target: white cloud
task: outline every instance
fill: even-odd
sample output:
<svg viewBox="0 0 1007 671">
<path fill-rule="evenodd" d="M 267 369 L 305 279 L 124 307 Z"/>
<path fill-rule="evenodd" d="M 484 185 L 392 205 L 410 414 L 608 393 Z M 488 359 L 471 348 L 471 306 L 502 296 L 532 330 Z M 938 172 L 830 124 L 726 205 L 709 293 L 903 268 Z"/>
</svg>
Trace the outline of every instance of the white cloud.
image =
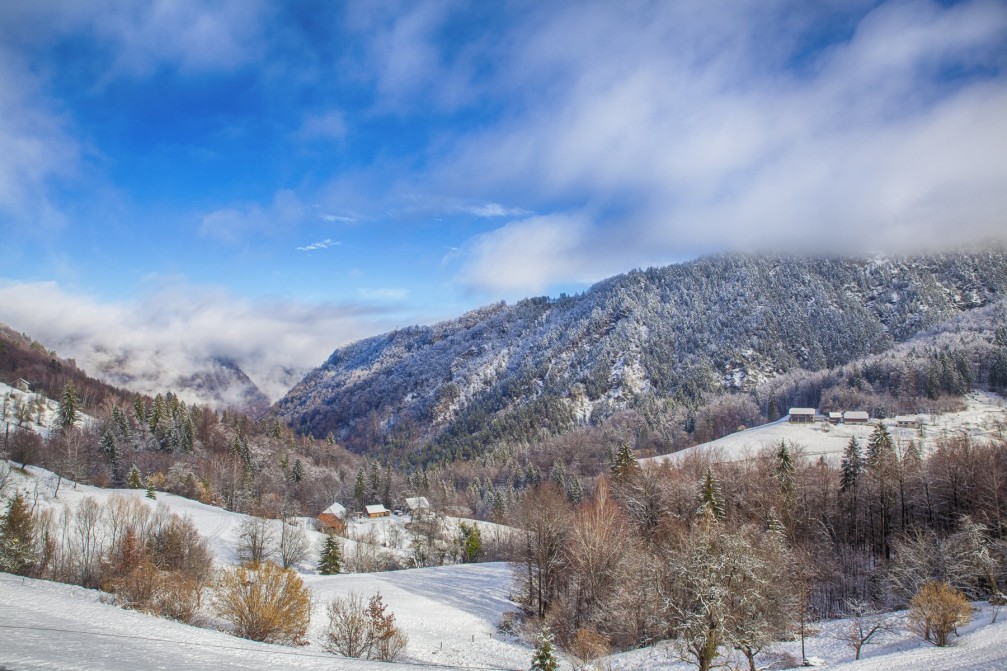
<svg viewBox="0 0 1007 671">
<path fill-rule="evenodd" d="M 678 258 L 706 249 L 782 247 L 820 251 L 907 250 L 1007 237 L 1007 161 L 1007 77 L 1004 73 L 1007 11 L 1002 3 L 979 1 L 947 7 L 929 2 L 889 2 L 864 14 L 848 39 L 818 54 L 799 56 L 823 9 L 804 5 L 752 3 L 660 3 L 643 12 L 608 3 L 543 8 L 510 33 L 513 56 L 500 67 L 499 89 L 517 102 L 498 122 L 460 137 L 441 154 L 430 176 L 431 190 L 495 197 L 517 193 L 537 211 L 553 213 L 508 225 L 475 237 L 461 248 L 459 281 L 485 291 L 540 291 L 547 286 L 594 277 L 593 269 L 610 269 L 616 256 L 629 267 Z"/>
<path fill-rule="evenodd" d="M 71 123 L 56 110 L 57 105 L 43 94 L 43 86 L 38 76 L 0 45 L 0 146 L 4 147 L 0 155 L 0 220 L 6 219 L 47 235 L 67 222 L 67 216 L 60 204 L 51 199 L 50 190 L 54 183 L 71 179 L 76 175 L 82 162 L 80 143 L 73 137 Z"/>
<path fill-rule="evenodd" d="M 367 304 L 314 304 L 282 299 L 247 300 L 236 297 L 221 288 L 189 285 L 165 278 L 155 278 L 162 286 L 135 302 L 111 302 L 71 291 L 54 282 L 0 282 L 0 321 L 28 334 L 64 356 L 74 358 L 85 371 L 99 375 L 107 369 L 132 378 L 130 388 L 150 394 L 176 388 L 177 379 L 205 370 L 208 360 L 219 358 L 233 361 L 273 400 L 277 399 L 309 369 L 321 364 L 335 347 L 394 327 L 387 310 Z"/>
<path fill-rule="evenodd" d="M 330 248 L 341 244 L 341 242 L 328 239 L 316 242 L 315 242 L 305 246 L 297 247 L 297 251 L 313 251 Z"/>
<path fill-rule="evenodd" d="M 267 208 L 257 204 L 246 205 L 240 208 L 225 208 L 208 213 L 202 217 L 198 230 L 199 235 L 229 243 L 239 243 L 254 235 L 272 235 L 296 225 L 305 218 L 308 210 L 291 190 L 282 189 L 277 191 L 271 204 Z"/>
<path fill-rule="evenodd" d="M 538 292 L 557 282 L 589 282 L 599 279 L 612 270 L 612 264 L 598 265 L 593 263 L 593 238 L 601 232 L 592 227 L 587 216 L 582 214 L 559 214 L 531 218 L 513 222 L 488 233 L 477 236 L 467 242 L 460 250 L 449 252 L 449 259 L 462 259 L 458 278 L 464 286 L 483 291 L 514 296 L 527 291 Z"/>
</svg>

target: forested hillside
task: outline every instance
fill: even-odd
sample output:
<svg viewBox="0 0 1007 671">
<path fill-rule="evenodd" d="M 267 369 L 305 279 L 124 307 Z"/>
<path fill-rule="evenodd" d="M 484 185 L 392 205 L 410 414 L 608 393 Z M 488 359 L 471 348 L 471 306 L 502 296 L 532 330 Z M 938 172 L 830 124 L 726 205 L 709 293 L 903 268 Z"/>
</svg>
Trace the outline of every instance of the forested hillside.
<svg viewBox="0 0 1007 671">
<path fill-rule="evenodd" d="M 603 281 L 581 295 L 526 299 L 513 305 L 495 304 L 434 326 L 408 328 L 361 341 L 338 350 L 277 403 L 274 412 L 297 430 L 320 437 L 330 434 L 355 451 L 399 451 L 414 464 L 473 457 L 499 444 L 530 444 L 579 426 L 596 425 L 628 409 L 659 413 L 672 409 L 689 414 L 723 395 L 757 397 L 758 387 L 788 372 L 826 370 L 872 354 L 878 354 L 961 313 L 997 302 L 1007 291 L 1007 253 L 997 250 L 915 257 L 865 259 L 727 255 L 625 274 Z M 763 416 L 771 413 L 764 399 L 760 401 Z M 685 421 L 688 434 L 695 430 L 693 419 Z"/>
</svg>

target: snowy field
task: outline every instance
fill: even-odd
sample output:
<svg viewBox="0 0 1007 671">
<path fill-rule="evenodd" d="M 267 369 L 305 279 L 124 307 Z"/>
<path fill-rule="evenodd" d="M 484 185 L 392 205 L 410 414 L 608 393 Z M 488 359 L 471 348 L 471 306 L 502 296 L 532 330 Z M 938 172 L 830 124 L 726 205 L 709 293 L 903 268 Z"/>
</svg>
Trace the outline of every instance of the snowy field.
<svg viewBox="0 0 1007 671">
<path fill-rule="evenodd" d="M 805 455 L 810 458 L 821 456 L 837 460 L 853 435 L 860 441 L 862 449 L 866 449 L 867 440 L 874 429 L 874 425 L 831 425 L 820 422 L 812 424 L 791 424 L 784 418 L 778 421 L 745 430 L 671 454 L 640 460 L 644 462 L 658 462 L 671 459 L 680 459 L 690 454 L 709 453 L 716 461 L 739 461 L 757 456 L 762 450 L 778 446 L 781 440 L 802 447 Z M 921 443 L 925 451 L 933 449 L 939 439 L 966 434 L 975 440 L 987 439 L 999 435 L 1000 427 L 1007 426 L 1007 401 L 996 394 L 975 392 L 967 397 L 967 409 L 958 412 L 929 416 L 922 430 L 895 427 L 894 420 L 884 420 L 897 443 L 907 444 L 911 439 Z"/>
<path fill-rule="evenodd" d="M 48 399 L 44 394 L 32 392 L 25 392 L 0 381 L 0 425 L 6 422 L 17 426 L 16 411 L 19 406 L 24 406 L 27 410 L 28 419 L 23 426 L 44 436 L 48 436 L 50 429 L 56 425 L 59 405 L 57 400 Z M 85 426 L 94 421 L 91 416 L 78 412 L 75 426 Z"/>
<path fill-rule="evenodd" d="M 379 593 L 410 640 L 403 660 L 440 669 L 446 664 L 485 668 L 522 669 L 531 657 L 531 647 L 496 629 L 503 613 L 517 609 L 508 598 L 511 581 L 510 567 L 503 563 L 470 564 L 366 574 L 318 575 L 315 559 L 295 566 L 312 592 L 313 604 L 308 646 L 298 649 L 249 642 L 220 633 L 179 624 L 99 603 L 99 592 L 42 581 L 24 580 L 0 573 L 0 627 L 31 626 L 30 644 L 14 647 L 0 643 L 0 664 L 10 669 L 137 669 L 137 661 L 164 652 L 172 659 L 163 665 L 143 668 L 185 669 L 242 668 L 395 668 L 382 664 L 363 664 L 324 653 L 319 641 L 327 619 L 326 606 L 331 599 L 355 591 L 366 597 Z M 62 480 L 56 496 L 57 477 L 47 470 L 29 466 L 28 477 L 17 475 L 14 486 L 38 506 L 75 505 L 88 496 L 102 502 L 115 494 L 128 496 L 190 518 L 201 535 L 207 538 L 217 564 L 236 565 L 239 530 L 247 516 L 160 491 L 152 502 L 141 489 L 103 489 Z M 347 531 L 360 538 L 377 538 L 382 550 L 404 552 L 409 548 L 402 516 L 372 520 L 354 520 Z M 191 655 L 209 654 L 205 665 L 194 664 L 191 657 L 168 654 L 178 645 L 146 638 L 193 641 Z M 316 559 L 324 537 L 312 529 L 307 529 Z M 80 659 L 69 652 L 75 639 L 82 650 L 94 645 L 95 651 Z M 143 636 L 120 646 L 118 634 L 128 631 Z M 84 632 L 65 636 L 43 631 L 46 627 Z M 343 539 L 344 554 L 351 553 L 357 542 Z M 103 647 L 96 644 L 105 634 L 114 644 Z M 501 527 L 480 522 L 486 534 Z M 451 529 L 462 521 L 450 517 L 447 524 Z M 236 647 L 227 651 L 219 645 Z M 141 652 L 149 644 L 151 652 Z"/>
<path fill-rule="evenodd" d="M 380 669 L 528 669 L 530 649 L 504 641 L 490 632 L 489 621 L 497 614 L 508 569 L 499 563 L 392 572 L 370 576 L 356 575 L 309 578 L 315 597 L 352 589 L 380 589 L 410 637 L 409 664 L 387 664 L 334 657 L 313 646 L 295 648 L 250 642 L 215 631 L 193 627 L 104 604 L 100 593 L 82 588 L 0 574 L 0 665 L 15 671 L 36 670 L 67 671 L 88 670 L 131 671 L 142 668 L 169 671 L 206 671 L 233 669 L 312 669 L 376 671 Z M 978 603 L 971 623 L 960 630 L 961 636 L 948 648 L 937 648 L 904 631 L 877 645 L 865 647 L 860 661 L 853 661 L 853 653 L 836 635 L 847 624 L 843 619 L 820 624 L 820 631 L 807 639 L 807 655 L 825 668 L 854 671 L 1002 671 L 1007 668 L 1007 616 L 991 626 L 989 606 Z M 614 671 L 684 671 L 695 667 L 677 660 L 674 649 L 660 645 L 599 659 L 599 668 Z M 759 660 L 762 667 L 779 664 L 786 654 L 799 658 L 799 642 L 780 643 Z"/>
<path fill-rule="evenodd" d="M 846 671 L 1007 671 L 1007 610 L 1001 610 L 996 624 L 990 624 L 992 612 L 988 603 L 973 603 L 974 611 L 971 623 L 959 629 L 960 637 L 952 639 L 952 644 L 944 648 L 938 648 L 906 630 L 903 620 L 898 631 L 875 645 L 865 645 L 860 660 L 855 660 L 853 651 L 840 637 L 843 629 L 849 625 L 849 620 L 834 620 L 814 624 L 819 631 L 806 640 L 807 658 L 818 667 Z M 640 671 L 647 668 L 656 671 L 686 671 L 696 666 L 677 661 L 676 651 L 665 643 L 653 647 L 615 655 L 603 660 L 605 671 Z M 756 658 L 760 668 L 784 668 L 786 658 L 799 663 L 801 653 L 799 640 L 774 645 L 769 653 Z M 747 668 L 747 661 L 741 656 L 731 668 Z M 904 617 L 905 612 L 894 615 Z M 722 657 L 719 662 L 728 661 Z"/>
</svg>

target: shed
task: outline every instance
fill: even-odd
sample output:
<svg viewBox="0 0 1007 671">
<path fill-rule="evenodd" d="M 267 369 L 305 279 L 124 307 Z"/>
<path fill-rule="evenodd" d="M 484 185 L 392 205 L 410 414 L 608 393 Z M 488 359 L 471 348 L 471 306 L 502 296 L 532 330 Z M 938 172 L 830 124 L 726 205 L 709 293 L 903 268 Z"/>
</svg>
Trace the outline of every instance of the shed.
<svg viewBox="0 0 1007 671">
<path fill-rule="evenodd" d="M 25 393 L 30 393 L 30 383 L 26 380 L 22 378 L 18 378 L 15 382 L 13 386 L 17 389 Z"/>
<path fill-rule="evenodd" d="M 365 510 L 368 517 L 371 518 L 385 517 L 390 515 L 390 511 L 381 504 L 365 505 Z"/>
<path fill-rule="evenodd" d="M 870 418 L 869 413 L 865 411 L 845 411 L 843 414 L 843 422 L 846 424 L 867 424 Z"/>
<path fill-rule="evenodd" d="M 346 530 L 346 508 L 337 502 L 335 502 L 318 516 L 318 521 L 323 530 L 331 530 L 340 533 Z"/>
<path fill-rule="evenodd" d="M 842 421 L 843 417 L 843 413 L 838 411 L 834 412 L 828 412 L 828 421 L 832 424 L 838 424 Z"/>
<path fill-rule="evenodd" d="M 816 412 L 814 408 L 790 408 L 788 415 L 790 423 L 811 423 L 815 422 Z"/>
<path fill-rule="evenodd" d="M 406 505 L 410 511 L 410 512 L 414 514 L 422 510 L 429 510 L 430 505 L 426 497 L 419 497 L 405 498 Z"/>
<path fill-rule="evenodd" d="M 920 428 L 922 421 L 921 417 L 917 415 L 899 415 L 895 417 L 896 426 L 902 428 Z"/>
</svg>

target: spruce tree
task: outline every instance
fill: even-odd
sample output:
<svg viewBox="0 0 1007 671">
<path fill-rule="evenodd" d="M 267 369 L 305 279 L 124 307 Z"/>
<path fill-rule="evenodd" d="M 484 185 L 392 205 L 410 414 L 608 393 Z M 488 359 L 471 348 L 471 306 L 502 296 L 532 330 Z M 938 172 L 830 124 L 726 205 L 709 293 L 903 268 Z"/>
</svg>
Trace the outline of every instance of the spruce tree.
<svg viewBox="0 0 1007 671">
<path fill-rule="evenodd" d="M 795 476 L 796 470 L 789 450 L 786 445 L 785 441 L 781 440 L 777 455 L 777 473 L 780 485 L 780 492 L 788 511 L 793 509 L 796 502 L 796 485 Z"/>
<path fill-rule="evenodd" d="M 59 405 L 58 416 L 58 424 L 61 430 L 66 431 L 72 428 L 77 419 L 78 409 L 78 403 L 77 392 L 72 382 L 67 381 L 64 387 L 62 398 Z"/>
<path fill-rule="evenodd" d="M 868 446 L 867 462 L 870 467 L 875 468 L 887 466 L 895 459 L 894 448 L 894 442 L 884 423 L 879 421 L 869 439 Z"/>
<path fill-rule="evenodd" d="M 153 483 L 149 478 L 146 487 L 146 497 L 150 499 L 156 499 L 156 493 L 154 488 Z"/>
<path fill-rule="evenodd" d="M 639 467 L 634 453 L 629 444 L 624 442 L 615 456 L 612 468 L 612 473 L 615 478 L 623 478 L 628 476 L 635 472 Z"/>
<path fill-rule="evenodd" d="M 31 513 L 22 495 L 18 492 L 9 502 L 5 513 L 0 523 L 0 570 L 17 575 L 28 575 L 35 557 L 33 529 L 34 525 Z"/>
<path fill-rule="evenodd" d="M 710 468 L 708 468 L 702 485 L 700 489 L 700 514 L 704 509 L 708 509 L 718 521 L 723 520 L 725 516 L 725 512 L 718 486 Z"/>
<path fill-rule="evenodd" d="M 138 489 L 143 487 L 141 475 L 139 470 L 135 464 L 133 464 L 129 472 L 127 478 L 127 488 Z"/>
<path fill-rule="evenodd" d="M 462 537 L 461 540 L 462 558 L 462 562 L 469 563 L 477 561 L 481 556 L 483 551 L 480 530 L 478 524 L 474 523 L 470 526 L 462 521 L 461 526 Z"/>
<path fill-rule="evenodd" d="M 366 483 L 364 471 L 364 467 L 362 465 L 358 470 L 355 483 L 354 496 L 357 504 L 358 510 L 363 510 L 366 493 Z"/>
<path fill-rule="evenodd" d="M 341 545 L 334 534 L 328 534 L 325 541 L 322 551 L 319 564 L 319 572 L 323 575 L 330 575 L 339 574 L 342 569 L 342 556 Z"/>
<path fill-rule="evenodd" d="M 841 469 L 840 492 L 845 493 L 852 491 L 857 487 L 858 481 L 863 470 L 863 460 L 859 443 L 853 435 L 845 448 L 841 463 Z"/>
<path fill-rule="evenodd" d="M 554 648 L 553 637 L 547 626 L 545 627 L 540 634 L 532 659 L 530 671 L 557 671 L 559 667 Z"/>
</svg>

